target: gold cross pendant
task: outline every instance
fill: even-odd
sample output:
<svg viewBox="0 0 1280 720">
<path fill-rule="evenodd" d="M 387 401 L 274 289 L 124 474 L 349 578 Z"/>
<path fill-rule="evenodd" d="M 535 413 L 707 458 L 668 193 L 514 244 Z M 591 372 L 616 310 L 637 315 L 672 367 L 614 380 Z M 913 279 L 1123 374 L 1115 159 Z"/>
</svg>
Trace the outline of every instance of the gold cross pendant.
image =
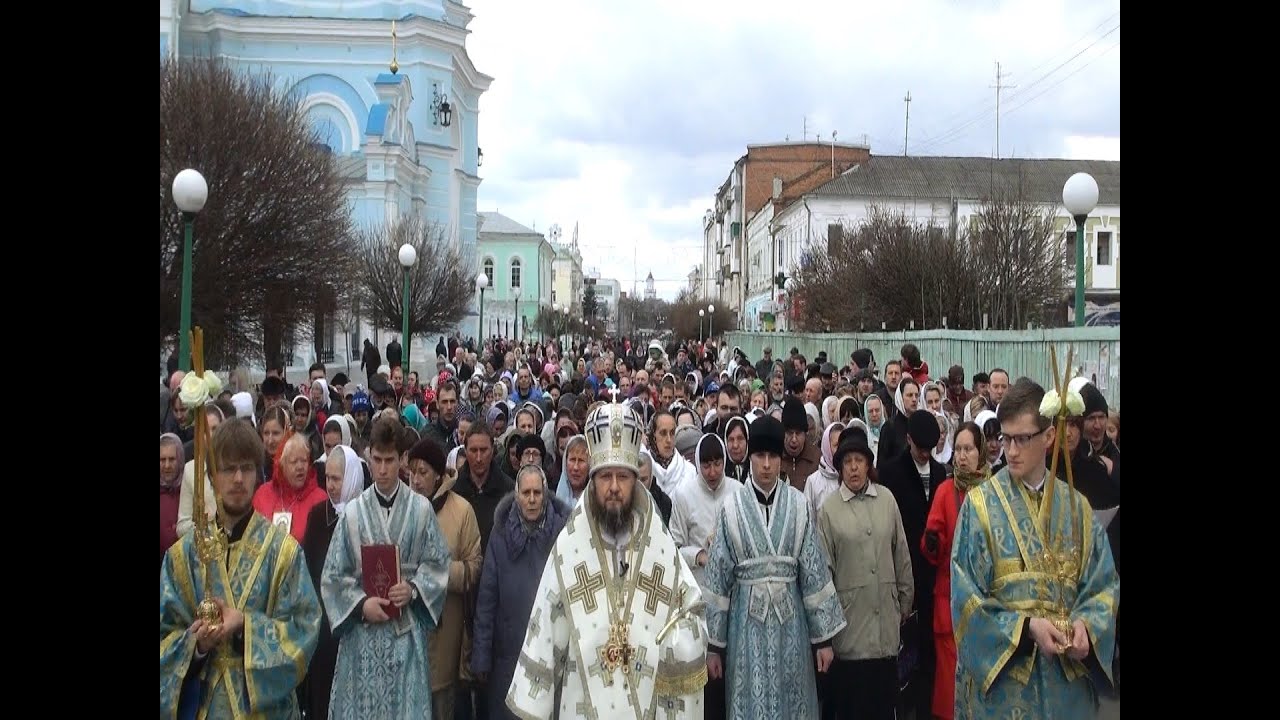
<svg viewBox="0 0 1280 720">
<path fill-rule="evenodd" d="M 621 668 L 624 674 L 629 674 L 634 650 L 628 643 L 629 627 L 627 623 L 618 622 L 611 626 L 609 640 L 600 650 L 602 664 L 607 671 L 611 673 Z"/>
</svg>

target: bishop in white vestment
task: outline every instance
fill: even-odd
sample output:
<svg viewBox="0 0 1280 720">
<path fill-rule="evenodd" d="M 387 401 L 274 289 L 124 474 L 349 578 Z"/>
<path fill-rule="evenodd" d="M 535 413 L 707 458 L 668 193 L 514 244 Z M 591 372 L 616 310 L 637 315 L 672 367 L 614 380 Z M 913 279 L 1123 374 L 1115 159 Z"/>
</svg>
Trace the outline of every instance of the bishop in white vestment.
<svg viewBox="0 0 1280 720">
<path fill-rule="evenodd" d="M 700 588 L 638 478 L 641 423 L 633 411 L 623 405 L 609 404 L 596 409 L 586 420 L 586 435 L 590 449 L 590 481 L 553 548 L 534 601 L 525 641 L 505 704 L 517 716 L 526 720 L 546 720 L 553 717 L 599 720 L 622 718 L 665 720 L 702 717 L 702 690 L 706 682 L 706 632 Z"/>
</svg>

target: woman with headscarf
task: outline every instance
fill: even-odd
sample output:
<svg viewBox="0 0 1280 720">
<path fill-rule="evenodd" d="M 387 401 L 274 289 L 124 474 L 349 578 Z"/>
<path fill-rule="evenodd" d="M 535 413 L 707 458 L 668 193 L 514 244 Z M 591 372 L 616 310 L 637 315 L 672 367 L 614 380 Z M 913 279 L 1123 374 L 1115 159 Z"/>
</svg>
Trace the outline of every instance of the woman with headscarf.
<svg viewBox="0 0 1280 720">
<path fill-rule="evenodd" d="M 867 429 L 869 445 L 878 463 L 880 437 L 887 420 L 883 402 L 878 394 L 873 393 L 868 395 L 863 405 L 862 417 Z"/>
<path fill-rule="evenodd" d="M 494 525 L 485 554 L 477 602 L 470 668 L 478 677 L 487 678 L 488 706 L 491 717 L 499 719 L 515 718 L 506 708 L 505 701 L 525 639 L 531 609 L 552 547 L 572 510 L 572 505 L 550 494 L 542 469 L 535 465 L 525 465 L 517 472 L 515 492 L 507 495 L 497 505 Z"/>
<path fill-rule="evenodd" d="M 311 476 L 315 471 L 310 461 L 307 439 L 301 434 L 295 433 L 282 445 L 280 456 L 276 463 L 272 481 L 262 486 L 254 493 L 253 508 L 273 524 L 282 526 L 299 542 L 303 541 L 309 513 L 315 505 L 324 502 L 326 494 Z"/>
<path fill-rule="evenodd" d="M 839 471 L 833 465 L 834 451 L 838 448 L 845 425 L 839 422 L 833 422 L 823 429 L 820 446 L 821 454 L 818 469 L 809 475 L 805 484 L 804 494 L 811 510 L 811 518 L 816 520 L 820 508 L 830 494 L 838 489 L 840 481 Z"/>
<path fill-rule="evenodd" d="M 336 523 L 348 504 L 357 498 L 364 489 L 364 477 L 363 464 L 354 449 L 344 444 L 333 448 L 326 459 L 324 500 L 318 503 L 308 512 L 301 544 L 308 569 L 314 584 L 319 587 L 321 574 Z M 330 621 L 325 611 L 321 619 L 319 640 L 305 680 L 299 687 L 300 706 L 306 709 L 307 717 L 328 718 L 330 694 L 337 657 L 338 641 L 332 636 Z"/>
<path fill-rule="evenodd" d="M 589 478 L 589 447 L 584 435 L 573 435 L 566 444 L 561 465 L 562 469 L 560 479 L 555 493 L 556 497 L 565 503 L 571 508 L 575 506 L 585 489 Z"/>
<path fill-rule="evenodd" d="M 160 435 L 160 560 L 162 565 L 166 551 L 178 540 L 177 525 L 182 482 L 182 474 L 185 463 L 182 439 L 177 435 L 170 432 Z"/>
<path fill-rule="evenodd" d="M 750 476 L 750 459 L 748 449 L 749 432 L 747 418 L 740 416 L 734 416 L 728 420 L 725 426 L 725 436 L 726 454 L 724 475 L 745 484 Z"/>
<path fill-rule="evenodd" d="M 996 412 L 992 410 L 986 410 L 981 412 L 974 418 L 974 422 L 980 429 L 985 439 L 986 447 L 986 460 L 991 469 L 993 475 L 997 473 L 1007 465 L 1003 447 L 1000 441 L 1000 430 Z"/>
<path fill-rule="evenodd" d="M 314 412 L 317 428 L 323 428 L 325 423 L 331 414 L 331 397 L 328 384 L 324 379 L 317 379 L 311 382 L 310 394 L 311 406 Z"/>
<path fill-rule="evenodd" d="M 648 449 L 653 459 L 654 480 L 670 497 L 674 497 L 680 486 L 687 481 L 692 482 L 697 478 L 698 470 L 676 449 L 675 438 L 677 427 L 674 416 L 668 410 L 657 410 L 653 416 L 647 437 Z"/>
<path fill-rule="evenodd" d="M 953 435 L 955 465 L 954 473 L 935 490 L 921 545 L 924 558 L 938 569 L 932 590 L 934 596 L 932 624 L 934 635 L 936 658 L 932 711 L 934 717 L 949 720 L 953 717 L 957 652 L 952 625 L 950 562 L 952 545 L 960 507 L 967 493 L 991 477 L 984 435 L 977 424 L 970 422 L 961 425 Z"/>
<path fill-rule="evenodd" d="M 932 458 L 948 469 L 950 475 L 953 450 L 952 446 L 954 434 L 949 417 L 944 411 L 933 413 L 939 426 L 940 436 L 937 446 L 931 452 Z"/>
</svg>

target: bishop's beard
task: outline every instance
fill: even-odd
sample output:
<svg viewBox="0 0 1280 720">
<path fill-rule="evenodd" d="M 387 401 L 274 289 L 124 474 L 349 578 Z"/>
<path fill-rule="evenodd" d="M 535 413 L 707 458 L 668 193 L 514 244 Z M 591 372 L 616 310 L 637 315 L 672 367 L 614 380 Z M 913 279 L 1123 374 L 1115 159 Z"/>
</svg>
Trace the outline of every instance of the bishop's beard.
<svg viewBox="0 0 1280 720">
<path fill-rule="evenodd" d="M 591 511 L 608 534 L 616 537 L 623 529 L 631 527 L 634 509 L 635 488 L 629 501 L 619 507 L 612 509 L 607 508 L 598 498 L 596 488 L 592 487 L 588 492 Z"/>
</svg>

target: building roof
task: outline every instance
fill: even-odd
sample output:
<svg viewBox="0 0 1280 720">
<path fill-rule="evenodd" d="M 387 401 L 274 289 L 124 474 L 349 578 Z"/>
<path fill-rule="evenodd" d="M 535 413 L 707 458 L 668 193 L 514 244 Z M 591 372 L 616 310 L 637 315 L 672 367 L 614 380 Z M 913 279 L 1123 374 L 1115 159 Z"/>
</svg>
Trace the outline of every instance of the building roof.
<svg viewBox="0 0 1280 720">
<path fill-rule="evenodd" d="M 1099 184 L 1099 205 L 1120 205 L 1120 161 L 1044 159 L 995 159 L 978 157 L 896 156 L 873 156 L 869 161 L 854 166 L 836 178 L 814 190 L 813 195 L 881 198 L 946 198 L 980 200 L 997 195 L 1019 196 L 1027 200 L 1046 203 L 1061 203 L 1063 183 L 1076 172 L 1088 172 Z"/>
<path fill-rule="evenodd" d="M 481 212 L 477 214 L 483 219 L 478 232 L 487 235 L 540 235 L 537 231 L 527 227 L 497 212 Z"/>
</svg>

